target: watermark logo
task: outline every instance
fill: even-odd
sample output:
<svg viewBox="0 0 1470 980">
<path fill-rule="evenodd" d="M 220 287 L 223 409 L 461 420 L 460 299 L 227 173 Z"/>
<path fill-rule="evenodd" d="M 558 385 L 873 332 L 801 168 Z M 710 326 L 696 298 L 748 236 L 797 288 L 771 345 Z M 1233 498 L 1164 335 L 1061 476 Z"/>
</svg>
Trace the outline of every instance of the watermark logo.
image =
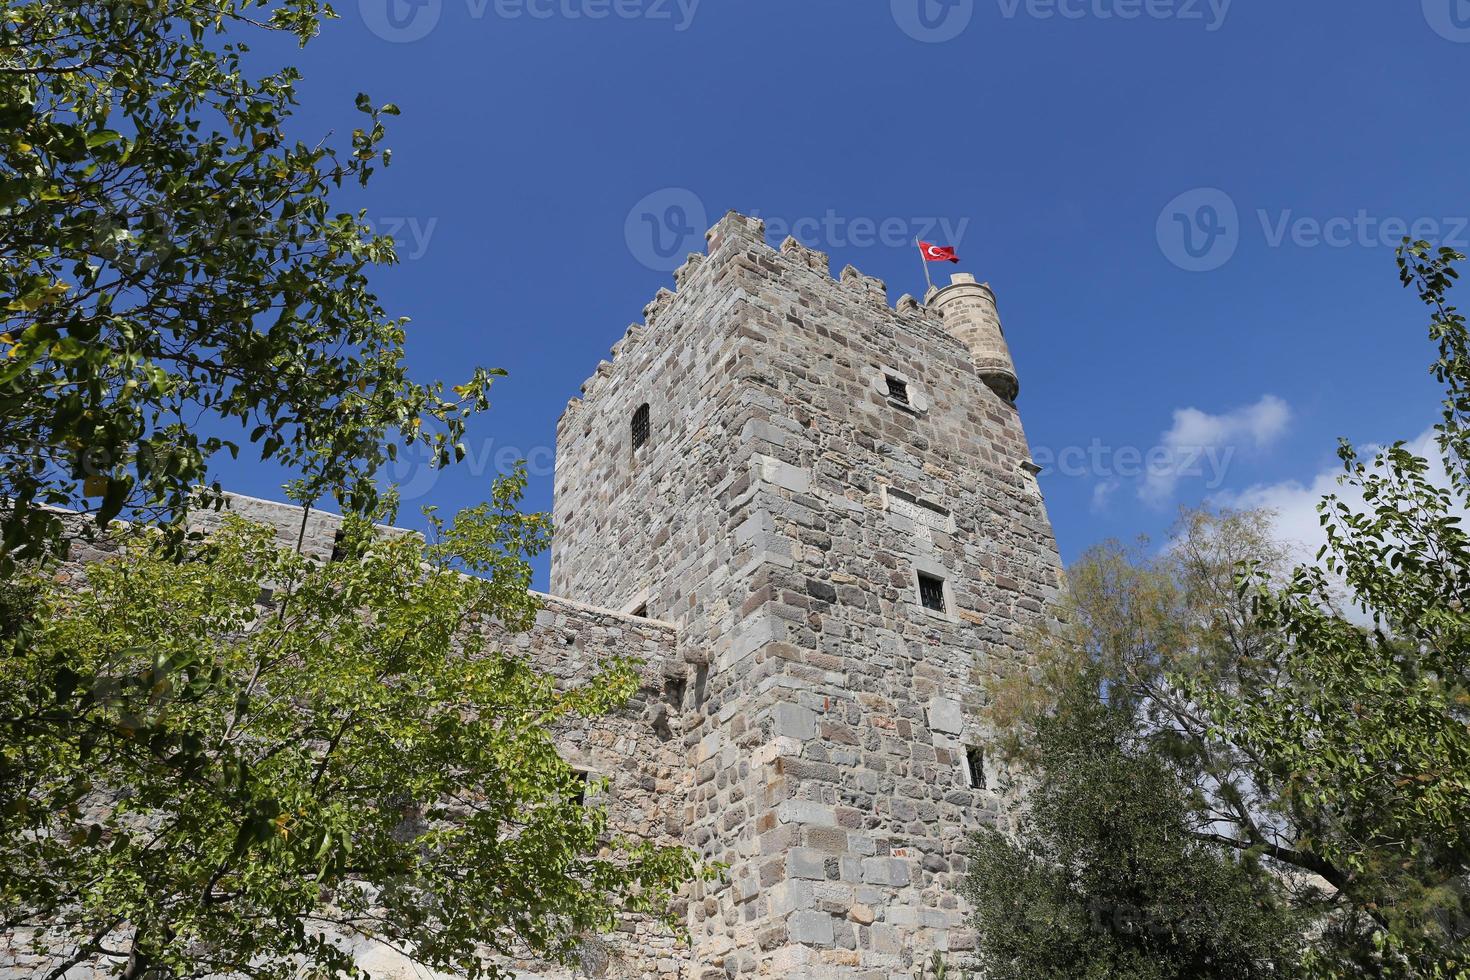
<svg viewBox="0 0 1470 980">
<path fill-rule="evenodd" d="M 641 264 L 654 271 L 671 272 L 680 267 L 691 252 L 702 251 L 709 222 L 704 204 L 694 192 L 684 188 L 665 188 L 647 195 L 630 210 L 625 223 L 625 239 L 631 254 Z"/>
<path fill-rule="evenodd" d="M 359 10 L 365 24 L 372 33 L 384 40 L 393 43 L 410 43 L 426 37 L 437 25 L 442 14 L 443 0 L 359 0 Z"/>
<path fill-rule="evenodd" d="M 898 25 L 909 37 L 924 43 L 940 43 L 952 40 L 964 33 L 973 18 L 976 0 L 890 0 L 893 18 Z"/>
<path fill-rule="evenodd" d="M 1460 250 L 1470 248 L 1470 216 L 1434 216 L 1410 218 L 1378 215 L 1361 208 L 1352 214 L 1320 216 L 1298 214 L 1294 209 L 1270 210 L 1262 208 L 1254 212 L 1264 244 L 1269 248 L 1394 249 L 1407 239 Z M 1166 258 L 1179 268 L 1193 272 L 1212 271 L 1225 265 L 1234 255 L 1246 229 L 1233 198 L 1218 189 L 1206 188 L 1185 192 L 1167 205 L 1158 217 L 1157 232 L 1159 245 Z"/>
<path fill-rule="evenodd" d="M 933 216 L 908 217 L 902 216 L 873 217 L 840 215 L 835 209 L 828 209 L 822 216 L 787 217 L 767 215 L 755 210 L 751 216 L 764 221 L 767 243 L 777 247 L 789 236 L 809 246 L 827 249 L 872 248 L 914 248 L 918 240 L 938 240 L 956 248 L 961 247 L 971 219 Z"/>
<path fill-rule="evenodd" d="M 1422 0 L 1424 16 L 1433 30 L 1443 38 L 1458 43 L 1470 43 L 1470 0 Z"/>
<path fill-rule="evenodd" d="M 1225 25 L 1233 0 L 997 0 L 1003 18 L 1011 21 L 1024 14 L 1027 18 L 1042 21 L 1057 19 L 1076 21 L 1086 20 L 1107 21 L 1113 20 L 1130 21 L 1141 19 L 1166 20 L 1202 24 L 1207 32 L 1215 32 Z"/>
<path fill-rule="evenodd" d="M 427 253 L 439 220 L 436 216 L 425 219 L 417 217 L 394 217 L 364 218 L 367 228 L 370 232 L 392 238 L 394 242 L 395 254 L 400 261 L 413 261 L 423 258 Z"/>
<path fill-rule="evenodd" d="M 534 446 L 528 451 L 514 445 L 502 445 L 492 438 L 485 438 L 478 443 L 466 442 L 464 458 L 449 470 L 442 468 L 432 447 L 419 443 L 401 447 L 396 458 L 386 465 L 382 475 L 386 481 L 396 487 L 401 501 L 414 502 L 428 497 L 445 473 L 466 474 L 473 478 L 507 475 L 521 465 L 532 479 L 550 479 L 555 473 L 555 447 L 543 445 Z"/>
<path fill-rule="evenodd" d="M 912 249 L 918 240 L 936 240 L 959 248 L 972 221 L 969 217 L 844 215 L 832 208 L 819 215 L 770 215 L 754 209 L 748 216 L 763 223 L 766 243 L 775 248 L 791 237 L 812 249 L 831 250 L 883 248 Z M 669 272 L 677 269 L 691 252 L 703 251 L 708 223 L 706 207 L 694 192 L 681 188 L 665 188 L 642 198 L 628 214 L 625 225 L 625 237 L 631 253 L 640 264 L 657 271 Z"/>
<path fill-rule="evenodd" d="M 537 20 L 605 20 L 611 18 L 623 20 L 643 20 L 669 23 L 677 34 L 687 31 L 692 25 L 702 0 L 494 0 L 495 13 L 500 19 L 515 20 L 526 18 Z M 482 16 L 484 4 L 489 0 L 469 0 L 473 17 Z"/>
<path fill-rule="evenodd" d="M 1156 227 L 1157 241 L 1164 255 L 1176 266 L 1187 271 L 1204 272 L 1216 270 L 1231 260 L 1240 244 L 1241 224 L 1236 204 L 1228 194 L 1216 188 L 1202 188 L 1186 192 L 1173 199 L 1160 213 Z"/>
<path fill-rule="evenodd" d="M 692 25 L 702 0 L 463 0 L 466 15 L 472 21 L 482 21 L 489 15 L 504 21 L 569 21 L 640 20 L 671 25 L 675 32 L 686 32 Z M 370 32 L 391 43 L 405 43 L 421 40 L 432 32 L 440 23 L 445 0 L 358 0 L 360 15 Z"/>
</svg>

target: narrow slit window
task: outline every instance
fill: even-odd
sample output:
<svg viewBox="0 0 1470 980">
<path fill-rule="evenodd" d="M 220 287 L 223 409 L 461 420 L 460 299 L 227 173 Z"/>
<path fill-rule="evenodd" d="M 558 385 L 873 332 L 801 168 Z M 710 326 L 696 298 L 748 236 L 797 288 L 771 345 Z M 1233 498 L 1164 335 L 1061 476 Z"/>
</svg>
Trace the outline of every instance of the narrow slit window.
<svg viewBox="0 0 1470 980">
<path fill-rule="evenodd" d="M 944 584 L 943 579 L 919 572 L 918 578 L 920 601 L 925 608 L 940 612 L 947 612 L 947 607 L 944 592 Z"/>
<path fill-rule="evenodd" d="M 986 781 L 983 750 L 977 746 L 970 746 L 966 747 L 965 767 L 970 787 L 978 789 L 986 789 Z"/>
<path fill-rule="evenodd" d="M 589 789 L 590 779 L 590 773 L 580 770 L 574 770 L 574 774 L 577 788 L 573 797 L 575 804 L 583 807 L 586 803 Z"/>
<path fill-rule="evenodd" d="M 632 445 L 635 451 L 647 444 L 650 437 L 650 406 L 645 403 L 634 412 L 631 423 Z"/>
<path fill-rule="evenodd" d="M 334 533 L 333 545 L 329 561 L 334 562 L 341 561 L 346 556 L 345 541 L 345 531 L 339 529 Z"/>
<path fill-rule="evenodd" d="M 888 397 L 894 401 L 904 405 L 910 405 L 910 398 L 907 382 L 890 375 L 886 377 Z"/>
</svg>

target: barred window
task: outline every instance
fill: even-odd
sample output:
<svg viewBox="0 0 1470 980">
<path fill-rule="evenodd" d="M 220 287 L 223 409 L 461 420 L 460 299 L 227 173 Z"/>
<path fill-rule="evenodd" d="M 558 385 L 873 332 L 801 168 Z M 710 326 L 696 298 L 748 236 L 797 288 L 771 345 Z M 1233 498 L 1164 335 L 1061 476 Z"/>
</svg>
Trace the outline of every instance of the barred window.
<svg viewBox="0 0 1470 980">
<path fill-rule="evenodd" d="M 918 581 L 921 604 L 926 608 L 940 612 L 946 612 L 947 608 L 944 593 L 944 586 L 943 579 L 922 573 L 918 573 Z"/>
<path fill-rule="evenodd" d="M 888 396 L 895 401 L 904 405 L 910 405 L 908 383 L 889 374 L 886 378 Z"/>
<path fill-rule="evenodd" d="M 643 446 L 650 440 L 650 410 L 649 405 L 645 403 L 634 412 L 631 423 L 632 445 L 635 451 Z"/>
<path fill-rule="evenodd" d="M 986 779 L 984 767 L 984 758 L 983 751 L 979 746 L 967 746 L 965 760 L 966 770 L 970 787 L 978 789 L 986 788 Z"/>
</svg>

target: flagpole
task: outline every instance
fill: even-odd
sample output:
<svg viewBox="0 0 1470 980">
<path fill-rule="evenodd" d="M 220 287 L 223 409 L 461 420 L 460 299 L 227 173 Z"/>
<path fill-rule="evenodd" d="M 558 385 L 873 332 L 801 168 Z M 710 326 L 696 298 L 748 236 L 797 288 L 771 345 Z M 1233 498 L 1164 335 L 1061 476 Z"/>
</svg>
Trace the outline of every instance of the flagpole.
<svg viewBox="0 0 1470 980">
<path fill-rule="evenodd" d="M 924 253 L 922 247 L 918 238 L 916 236 L 915 243 L 916 249 L 920 251 L 921 259 L 927 286 L 926 294 L 934 288 L 931 274 L 929 268 L 928 258 Z"/>
</svg>

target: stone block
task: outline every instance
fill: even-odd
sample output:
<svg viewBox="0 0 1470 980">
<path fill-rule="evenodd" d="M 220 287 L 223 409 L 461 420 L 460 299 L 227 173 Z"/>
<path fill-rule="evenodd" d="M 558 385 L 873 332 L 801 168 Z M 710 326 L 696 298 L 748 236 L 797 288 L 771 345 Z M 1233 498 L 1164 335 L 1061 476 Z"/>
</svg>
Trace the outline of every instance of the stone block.
<svg viewBox="0 0 1470 980">
<path fill-rule="evenodd" d="M 864 883 L 899 887 L 909 884 L 911 876 L 907 860 L 895 858 L 875 858 L 864 859 L 862 863 L 862 879 Z"/>
<path fill-rule="evenodd" d="M 793 913 L 787 920 L 788 935 L 793 942 L 821 946 L 832 946 L 834 939 L 833 920 L 829 914 L 820 911 L 804 910 Z"/>
<path fill-rule="evenodd" d="M 964 719 L 962 707 L 959 702 L 948 698 L 936 697 L 930 700 L 928 708 L 928 722 L 931 730 L 953 735 L 962 734 L 964 727 Z"/>
</svg>

